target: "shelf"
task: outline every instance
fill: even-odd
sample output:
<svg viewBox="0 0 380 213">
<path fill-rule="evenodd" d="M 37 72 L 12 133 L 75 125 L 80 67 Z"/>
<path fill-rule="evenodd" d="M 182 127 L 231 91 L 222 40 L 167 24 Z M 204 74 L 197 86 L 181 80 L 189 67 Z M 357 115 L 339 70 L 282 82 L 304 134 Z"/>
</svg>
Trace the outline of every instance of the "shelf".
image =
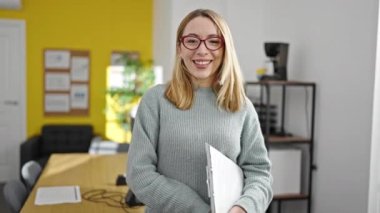
<svg viewBox="0 0 380 213">
<path fill-rule="evenodd" d="M 302 194 L 282 194 L 278 195 L 274 195 L 273 200 L 301 200 L 308 199 L 309 197 L 308 195 Z"/>
<path fill-rule="evenodd" d="M 307 205 L 306 212 L 311 213 L 312 193 L 312 172 L 316 167 L 313 159 L 314 137 L 315 104 L 316 92 L 316 82 L 299 81 L 269 80 L 263 80 L 261 81 L 257 81 L 245 82 L 244 90 L 248 93 L 249 91 L 253 92 L 253 90 L 248 90 L 249 87 L 255 87 L 259 88 L 259 103 L 254 104 L 257 110 L 259 116 L 260 122 L 265 140 L 265 144 L 269 153 L 271 148 L 282 150 L 290 148 L 298 148 L 302 146 L 301 159 L 301 172 L 302 176 L 300 184 L 307 179 L 307 192 L 301 193 L 290 193 L 274 194 L 273 201 L 278 203 L 276 210 L 279 213 L 281 212 L 281 203 L 291 200 L 306 201 Z M 286 121 L 286 105 L 287 93 L 293 91 L 293 89 L 305 89 L 306 94 L 305 99 L 308 103 L 311 99 L 311 104 L 306 106 L 311 109 L 306 116 L 310 116 L 309 124 L 310 128 L 310 133 L 297 135 L 287 134 Z M 276 92 L 280 91 L 282 93 L 276 93 L 274 97 L 281 100 L 281 102 L 276 104 L 271 103 L 272 88 L 276 88 Z M 281 125 L 277 127 L 270 121 L 277 118 L 277 116 L 281 116 Z M 308 157 L 307 165 L 309 169 L 303 170 L 304 164 L 302 160 L 304 156 L 302 152 L 304 152 Z M 277 178 L 280 180 L 283 174 L 285 182 L 288 175 L 277 172 Z M 280 185 L 273 185 L 281 189 L 281 184 L 286 184 L 288 183 L 279 181 Z M 277 160 L 278 165 L 280 165 L 283 159 Z M 290 167 L 294 165 L 290 163 L 286 166 Z M 307 96 L 311 92 L 311 97 Z M 276 160 L 274 155 L 272 160 Z M 289 90 L 286 88 L 293 88 Z M 276 114 L 270 114 L 274 112 Z M 298 184 L 298 179 L 296 183 Z"/>
<path fill-rule="evenodd" d="M 315 83 L 313 82 L 294 81 L 289 81 L 271 80 L 266 80 L 262 81 L 246 82 L 245 81 L 246 85 L 277 85 L 282 86 L 280 85 L 297 86 L 315 86 Z"/>
<path fill-rule="evenodd" d="M 274 144 L 289 143 L 310 143 L 311 141 L 310 139 L 298 136 L 278 136 L 270 135 L 268 141 L 268 143 Z"/>
</svg>

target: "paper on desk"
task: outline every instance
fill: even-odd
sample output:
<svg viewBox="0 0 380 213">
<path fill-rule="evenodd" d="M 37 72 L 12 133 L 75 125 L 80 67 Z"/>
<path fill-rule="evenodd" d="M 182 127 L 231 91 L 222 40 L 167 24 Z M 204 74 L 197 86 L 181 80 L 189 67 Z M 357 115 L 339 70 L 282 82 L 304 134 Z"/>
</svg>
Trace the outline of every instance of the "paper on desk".
<svg viewBox="0 0 380 213">
<path fill-rule="evenodd" d="M 81 195 L 79 186 L 58 186 L 54 187 L 39 187 L 37 190 L 35 201 L 35 205 L 48 205 L 52 204 L 73 203 L 77 203 L 81 202 Z"/>
<path fill-rule="evenodd" d="M 238 200 L 242 193 L 243 185 L 243 173 L 240 167 L 230 159 L 222 153 L 210 145 L 206 143 L 207 163 L 207 180 L 209 196 L 211 199 L 211 209 L 213 213 L 224 213 L 228 212 L 235 202 Z"/>
</svg>

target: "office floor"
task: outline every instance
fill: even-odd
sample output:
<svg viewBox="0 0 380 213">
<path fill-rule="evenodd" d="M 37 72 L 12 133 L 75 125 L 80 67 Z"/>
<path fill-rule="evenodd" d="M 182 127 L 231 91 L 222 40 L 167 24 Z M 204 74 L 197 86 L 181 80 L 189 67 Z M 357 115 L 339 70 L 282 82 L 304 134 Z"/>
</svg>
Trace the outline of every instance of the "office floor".
<svg viewBox="0 0 380 213">
<path fill-rule="evenodd" d="M 3 213 L 8 213 L 10 212 L 6 206 L 3 194 L 3 191 L 4 183 L 0 183 L 0 212 Z"/>
</svg>

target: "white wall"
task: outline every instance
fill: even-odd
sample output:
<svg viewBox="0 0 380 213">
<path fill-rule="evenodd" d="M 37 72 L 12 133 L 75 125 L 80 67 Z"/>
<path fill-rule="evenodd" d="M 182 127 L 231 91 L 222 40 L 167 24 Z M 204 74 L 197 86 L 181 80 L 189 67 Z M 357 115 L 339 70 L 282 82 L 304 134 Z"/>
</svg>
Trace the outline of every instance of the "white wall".
<svg viewBox="0 0 380 213">
<path fill-rule="evenodd" d="M 163 78 L 165 82 L 170 78 L 171 74 L 171 70 L 172 62 L 172 58 L 174 57 L 174 53 L 173 49 L 175 43 L 173 33 L 172 34 L 173 29 L 171 21 L 172 19 L 171 11 L 172 11 L 171 1 L 163 0 L 154 0 L 154 5 L 153 18 L 154 16 L 153 25 L 153 48 L 154 64 L 159 65 L 163 67 Z"/>
<path fill-rule="evenodd" d="M 227 16 L 223 17 L 227 20 L 233 36 L 235 46 L 241 67 L 246 81 L 253 81 L 257 80 L 255 72 L 258 68 L 262 67 L 266 58 L 264 52 L 264 46 L 263 42 L 265 39 L 263 29 L 262 31 L 265 16 L 263 8 L 265 0 L 257 0 L 253 1 L 247 0 L 241 0 L 237 1 L 226 1 Z"/>
<path fill-rule="evenodd" d="M 174 44 L 169 48 L 167 46 L 154 50 L 155 54 L 164 54 L 166 58 L 155 58 L 157 64 L 167 64 L 170 70 L 174 53 L 175 30 L 180 19 L 185 15 L 185 11 L 189 11 L 198 7 L 214 7 L 221 10 L 232 30 L 242 69 L 246 80 L 255 80 L 255 69 L 261 66 L 264 59 L 263 41 L 284 41 L 290 43 L 290 51 L 288 69 L 289 79 L 296 80 L 315 81 L 317 85 L 317 96 L 315 138 L 315 159 L 318 169 L 314 174 L 313 193 L 313 213 L 338 212 L 355 213 L 367 211 L 368 194 L 373 96 L 375 68 L 377 14 L 378 0 L 359 1 L 355 0 L 326 0 L 312 1 L 294 0 L 286 1 L 274 0 L 194 1 L 181 4 L 174 1 L 164 1 L 170 6 L 166 8 L 159 8 L 159 2 L 164 0 L 155 1 L 156 9 L 162 9 L 160 13 L 171 14 L 169 18 L 159 23 L 170 29 L 156 34 L 172 33 L 171 37 L 157 37 L 161 42 Z M 298 212 L 297 203 L 284 204 L 286 212 Z M 165 79 L 169 79 L 171 71 L 165 70 Z"/>
<path fill-rule="evenodd" d="M 369 163 L 371 136 L 372 104 L 374 82 L 375 64 L 377 13 L 377 1 L 357 1 L 353 0 L 339 1 L 323 0 L 311 2 L 307 2 L 301 0 L 285 1 L 272 1 L 265 2 L 264 10 L 266 14 L 264 28 L 265 34 L 268 38 L 285 40 L 291 43 L 290 51 L 289 75 L 291 79 L 316 81 L 318 88 L 317 95 L 315 149 L 315 159 L 318 169 L 314 175 L 313 212 L 319 213 L 328 212 L 367 212 Z"/>
</svg>

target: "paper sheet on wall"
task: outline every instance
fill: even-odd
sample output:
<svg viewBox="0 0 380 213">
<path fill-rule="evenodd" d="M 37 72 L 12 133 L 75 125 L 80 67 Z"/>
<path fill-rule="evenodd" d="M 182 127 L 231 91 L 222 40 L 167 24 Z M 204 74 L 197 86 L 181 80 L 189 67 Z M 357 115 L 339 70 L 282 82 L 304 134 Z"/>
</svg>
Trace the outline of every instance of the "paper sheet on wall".
<svg viewBox="0 0 380 213">
<path fill-rule="evenodd" d="M 235 202 L 238 200 L 242 193 L 243 185 L 243 173 L 240 167 L 222 153 L 210 145 L 206 143 L 207 165 L 207 181 L 209 196 L 211 199 L 211 209 L 213 213 L 224 213 L 228 212 Z"/>
<path fill-rule="evenodd" d="M 72 81 L 88 81 L 89 79 L 89 58 L 87 57 L 72 57 L 71 64 L 71 77 Z"/>
<path fill-rule="evenodd" d="M 123 57 L 124 59 L 124 56 L 128 53 L 112 53 L 111 56 L 111 65 L 114 66 L 123 66 L 124 64 Z"/>
<path fill-rule="evenodd" d="M 88 107 L 88 88 L 87 84 L 72 84 L 70 98 L 71 108 L 80 109 L 87 109 Z"/>
<path fill-rule="evenodd" d="M 61 50 L 48 50 L 50 51 L 45 51 L 45 69 L 68 69 L 70 66 L 70 53 L 69 51 Z"/>
<path fill-rule="evenodd" d="M 45 90 L 48 91 L 68 91 L 70 88 L 70 77 L 69 73 L 46 73 L 45 76 Z"/>
<path fill-rule="evenodd" d="M 53 187 L 39 187 L 37 190 L 35 201 L 35 205 L 50 205 L 54 204 L 71 203 L 77 203 L 81 202 L 81 195 L 79 186 L 57 186 Z"/>
<path fill-rule="evenodd" d="M 45 97 L 45 111 L 48 112 L 67 112 L 70 110 L 69 99 L 69 95 L 67 94 L 46 94 Z"/>
</svg>

